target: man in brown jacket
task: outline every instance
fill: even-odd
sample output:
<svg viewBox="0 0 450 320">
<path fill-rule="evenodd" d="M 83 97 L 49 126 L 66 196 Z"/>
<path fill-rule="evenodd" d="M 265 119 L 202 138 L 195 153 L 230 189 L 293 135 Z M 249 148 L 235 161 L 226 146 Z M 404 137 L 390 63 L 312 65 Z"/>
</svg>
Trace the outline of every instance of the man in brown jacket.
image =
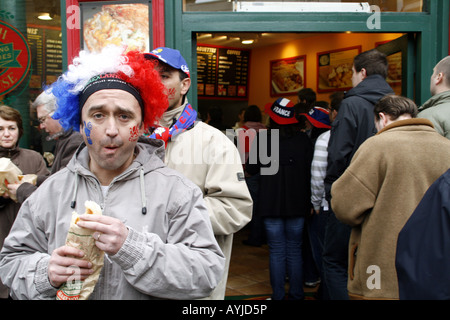
<svg viewBox="0 0 450 320">
<path fill-rule="evenodd" d="M 355 154 L 350 165 L 341 177 L 333 184 L 331 205 L 338 219 L 353 227 L 349 244 L 348 292 L 351 299 L 399 299 L 399 294 L 397 276 L 395 266 L 396 247 L 398 234 L 432 183 L 450 167 L 450 141 L 437 133 L 429 120 L 416 118 L 417 108 L 413 101 L 400 96 L 388 95 L 380 100 L 375 107 L 375 120 L 378 134 L 364 142 Z"/>
</svg>

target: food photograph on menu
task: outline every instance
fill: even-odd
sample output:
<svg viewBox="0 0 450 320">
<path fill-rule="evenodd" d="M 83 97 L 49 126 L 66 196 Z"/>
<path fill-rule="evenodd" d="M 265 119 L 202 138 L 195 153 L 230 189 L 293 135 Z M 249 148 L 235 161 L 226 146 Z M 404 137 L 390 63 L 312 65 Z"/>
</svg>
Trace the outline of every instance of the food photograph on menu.
<svg viewBox="0 0 450 320">
<path fill-rule="evenodd" d="M 306 55 L 300 56 L 270 61 L 271 86 L 271 96 L 278 96 L 289 95 L 297 92 L 304 87 L 305 82 L 305 77 Z"/>
<path fill-rule="evenodd" d="M 113 45 L 126 46 L 126 51 L 137 50 L 150 52 L 150 31 L 149 27 L 150 23 L 149 4 L 149 0 L 144 1 L 134 1 L 130 2 L 120 1 L 113 1 L 107 2 L 103 1 L 93 2 L 80 2 L 80 6 L 82 19 L 82 29 L 83 40 L 82 47 L 91 52 L 98 52 L 108 45 Z"/>
<path fill-rule="evenodd" d="M 352 88 L 352 66 L 354 57 L 361 52 L 361 46 L 354 47 L 319 53 L 317 54 L 318 66 L 317 90 L 319 92 L 344 91 Z"/>
</svg>

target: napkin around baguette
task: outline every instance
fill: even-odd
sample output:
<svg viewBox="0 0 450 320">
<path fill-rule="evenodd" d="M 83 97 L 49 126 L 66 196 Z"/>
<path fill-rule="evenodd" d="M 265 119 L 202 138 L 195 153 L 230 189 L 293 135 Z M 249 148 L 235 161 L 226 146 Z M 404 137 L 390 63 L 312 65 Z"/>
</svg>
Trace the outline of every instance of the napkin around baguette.
<svg viewBox="0 0 450 320">
<path fill-rule="evenodd" d="M 90 261 L 94 272 L 83 281 L 74 279 L 68 281 L 61 286 L 57 292 L 56 296 L 57 300 L 87 300 L 92 293 L 98 280 L 102 268 L 104 263 L 104 252 L 95 245 L 95 240 L 93 237 L 94 230 L 83 228 L 78 226 L 79 215 L 75 212 L 73 212 L 69 229 L 66 240 L 66 245 L 82 250 L 86 255 L 82 259 Z M 92 201 L 86 201 L 85 206 L 86 210 L 85 213 L 89 214 L 102 215 L 102 211 L 99 205 Z"/>
</svg>

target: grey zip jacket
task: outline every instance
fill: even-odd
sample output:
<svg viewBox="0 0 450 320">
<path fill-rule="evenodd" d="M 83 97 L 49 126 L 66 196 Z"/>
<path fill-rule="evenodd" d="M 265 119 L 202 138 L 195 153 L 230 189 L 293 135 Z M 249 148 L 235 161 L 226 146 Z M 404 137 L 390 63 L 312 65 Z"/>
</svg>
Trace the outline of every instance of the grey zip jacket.
<svg viewBox="0 0 450 320">
<path fill-rule="evenodd" d="M 92 200 L 101 205 L 104 215 L 120 219 L 129 229 L 128 236 L 120 250 L 113 256 L 105 254 L 104 265 L 91 299 L 150 299 L 154 298 L 175 299 L 192 299 L 208 296 L 221 279 L 224 267 L 224 256 L 215 239 L 202 193 L 198 187 L 175 171 L 166 167 L 161 159 L 164 153 L 163 141 L 147 139 L 145 143 L 139 142 L 136 147 L 136 158 L 127 170 L 115 178 L 109 186 L 107 193 L 103 196 L 100 183 L 88 169 L 89 157 L 87 148 L 82 144 L 66 167 L 47 179 L 24 203 L 0 254 L 0 277 L 2 282 L 11 289 L 11 296 L 15 299 L 55 299 L 57 288 L 52 287 L 48 279 L 47 268 L 53 250 L 64 245 L 73 211 L 83 214 L 85 200 Z M 71 209 L 71 203 L 75 205 L 75 209 Z"/>
</svg>

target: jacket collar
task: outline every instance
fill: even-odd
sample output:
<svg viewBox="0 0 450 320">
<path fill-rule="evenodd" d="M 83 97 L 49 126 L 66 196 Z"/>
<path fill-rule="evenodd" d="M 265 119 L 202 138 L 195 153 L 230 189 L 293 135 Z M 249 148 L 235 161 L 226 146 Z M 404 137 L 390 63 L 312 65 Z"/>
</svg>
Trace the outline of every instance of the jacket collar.
<svg viewBox="0 0 450 320">
<path fill-rule="evenodd" d="M 421 118 L 412 118 L 414 119 L 399 120 L 392 123 L 388 125 L 378 132 L 377 135 L 378 135 L 391 129 L 406 126 L 414 126 L 423 125 L 431 127 L 429 128 L 434 128 L 434 127 L 431 121 L 427 119 Z"/>
<path fill-rule="evenodd" d="M 378 74 L 374 74 L 367 77 L 355 87 L 354 87 L 347 92 L 344 97 L 346 99 L 350 97 L 356 96 L 365 100 L 372 104 L 376 104 L 383 96 L 394 93 L 392 89 L 386 81 L 382 76 Z"/>
<path fill-rule="evenodd" d="M 432 107 L 443 102 L 449 102 L 450 100 L 450 90 L 439 93 L 433 96 L 422 105 L 419 109 L 419 111 L 423 111 L 424 110 Z"/>
<path fill-rule="evenodd" d="M 11 158 L 20 152 L 20 150 L 19 146 L 16 145 L 14 148 L 9 149 L 1 147 L 0 148 L 0 157 L 6 157 Z"/>
<path fill-rule="evenodd" d="M 174 109 L 165 111 L 165 112 L 159 121 L 159 125 L 165 127 L 171 127 L 178 118 L 179 118 L 185 107 L 188 104 L 187 97 L 184 104 Z"/>
</svg>

